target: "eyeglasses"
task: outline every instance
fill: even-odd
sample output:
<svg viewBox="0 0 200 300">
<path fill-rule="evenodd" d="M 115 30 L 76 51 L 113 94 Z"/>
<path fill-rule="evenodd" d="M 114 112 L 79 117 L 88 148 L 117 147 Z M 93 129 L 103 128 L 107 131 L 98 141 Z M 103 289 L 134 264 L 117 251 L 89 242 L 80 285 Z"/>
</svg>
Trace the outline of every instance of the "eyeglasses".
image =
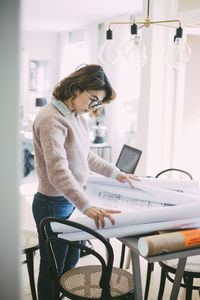
<svg viewBox="0 0 200 300">
<path fill-rule="evenodd" d="M 89 109 L 93 110 L 94 111 L 98 109 L 102 108 L 103 104 L 103 102 L 98 99 L 98 98 L 91 95 L 89 94 L 87 90 L 84 90 L 85 93 L 90 97 L 91 101 L 89 104 Z"/>
</svg>

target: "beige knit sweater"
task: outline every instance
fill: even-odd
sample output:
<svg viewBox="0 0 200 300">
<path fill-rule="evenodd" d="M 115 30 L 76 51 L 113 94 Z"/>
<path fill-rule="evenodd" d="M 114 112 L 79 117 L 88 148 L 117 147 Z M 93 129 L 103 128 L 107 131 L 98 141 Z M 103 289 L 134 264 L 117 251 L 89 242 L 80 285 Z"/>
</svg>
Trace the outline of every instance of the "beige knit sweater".
<svg viewBox="0 0 200 300">
<path fill-rule="evenodd" d="M 38 191 L 43 194 L 50 196 L 63 196 L 73 203 L 78 209 L 84 211 L 84 207 L 89 207 L 89 200 L 82 188 L 87 182 L 89 174 L 89 169 L 105 176 L 110 177 L 115 168 L 116 167 L 101 158 L 89 149 L 89 136 L 87 123 L 83 116 L 76 116 L 67 109 L 63 111 L 63 105 L 67 108 L 63 103 L 59 103 L 54 100 L 54 102 L 47 105 L 40 111 L 35 120 L 33 126 L 33 135 L 35 159 L 36 170 L 39 178 L 39 184 Z M 59 104 L 56 108 L 55 103 Z"/>
</svg>

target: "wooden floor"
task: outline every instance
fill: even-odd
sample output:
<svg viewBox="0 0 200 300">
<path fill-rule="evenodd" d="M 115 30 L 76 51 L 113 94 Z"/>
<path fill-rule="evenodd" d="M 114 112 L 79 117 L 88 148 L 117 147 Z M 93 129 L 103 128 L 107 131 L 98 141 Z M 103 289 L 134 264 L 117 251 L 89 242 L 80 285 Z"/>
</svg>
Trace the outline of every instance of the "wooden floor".
<svg viewBox="0 0 200 300">
<path fill-rule="evenodd" d="M 22 181 L 21 186 L 21 191 L 22 195 L 21 199 L 22 221 L 22 228 L 25 229 L 36 230 L 34 222 L 32 215 L 31 207 L 33 195 L 37 188 L 36 179 L 33 171 L 29 176 Z M 154 270 L 152 274 L 150 290 L 148 300 L 156 300 L 158 292 L 160 276 L 160 267 L 156 262 Z M 22 265 L 22 290 L 23 300 L 32 300 L 30 291 L 28 275 L 26 265 Z M 121 247 L 121 243 L 117 239 L 113 238 L 110 241 L 113 247 L 115 255 L 114 262 L 114 266 L 119 266 Z M 141 266 L 142 282 L 143 292 L 145 285 L 147 264 L 145 260 L 141 258 L 140 260 Z M 172 285 L 167 279 L 163 300 L 169 300 Z M 37 281 L 38 272 L 39 264 L 39 252 L 38 250 L 34 258 L 35 274 L 35 280 Z M 86 256 L 80 259 L 78 265 L 91 264 L 92 260 L 92 256 Z M 105 255 L 104 250 L 99 246 L 99 242 L 96 240 L 91 241 L 96 249 L 97 247 L 99 252 L 99 249 L 103 255 Z M 178 299 L 173 300 L 185 300 L 185 289 L 181 287 Z M 198 291 L 193 291 L 192 300 L 200 300 Z M 126 250 L 125 262 L 127 262 L 128 251 Z M 200 280 L 196 280 L 196 284 L 200 286 Z M 131 265 L 128 270 L 131 272 Z"/>
</svg>

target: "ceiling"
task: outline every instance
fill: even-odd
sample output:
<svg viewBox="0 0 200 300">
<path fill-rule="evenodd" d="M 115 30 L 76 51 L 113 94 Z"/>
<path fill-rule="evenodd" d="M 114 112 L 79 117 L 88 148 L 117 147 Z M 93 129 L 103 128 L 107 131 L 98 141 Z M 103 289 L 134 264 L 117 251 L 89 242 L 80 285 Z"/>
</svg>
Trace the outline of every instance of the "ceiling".
<svg viewBox="0 0 200 300">
<path fill-rule="evenodd" d="M 65 31 L 70 31 L 81 28 L 89 24 L 97 22 L 101 23 L 104 20 L 110 17 L 119 16 L 125 14 L 134 14 L 141 11 L 142 7 L 143 0 L 96 0 L 22 0 L 22 29 L 28 31 L 58 32 Z"/>
</svg>

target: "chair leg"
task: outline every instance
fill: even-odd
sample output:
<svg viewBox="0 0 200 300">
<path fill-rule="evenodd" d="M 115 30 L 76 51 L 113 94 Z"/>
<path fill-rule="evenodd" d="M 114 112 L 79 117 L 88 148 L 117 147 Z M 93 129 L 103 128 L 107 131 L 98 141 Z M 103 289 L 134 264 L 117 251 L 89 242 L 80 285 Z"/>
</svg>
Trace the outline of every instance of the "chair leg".
<svg viewBox="0 0 200 300">
<path fill-rule="evenodd" d="M 126 245 L 122 244 L 121 253 L 120 266 L 121 270 L 123 268 L 125 253 L 125 246 Z"/>
<path fill-rule="evenodd" d="M 144 300 L 147 300 L 148 298 L 149 288 L 150 286 L 151 274 L 154 268 L 154 263 L 148 263 L 147 269 L 147 273 L 146 284 L 145 291 Z"/>
<path fill-rule="evenodd" d="M 166 275 L 165 271 L 162 267 L 161 269 L 161 277 L 160 281 L 159 292 L 157 300 L 161 300 L 163 299 L 164 287 L 165 289 Z"/>
<path fill-rule="evenodd" d="M 27 253 L 26 253 L 27 269 L 28 269 L 29 279 L 31 291 L 32 296 L 33 300 L 37 300 L 36 292 L 35 288 L 34 273 L 34 266 L 33 262 L 34 252 L 29 252 Z"/>
<path fill-rule="evenodd" d="M 130 267 L 131 259 L 131 251 L 132 250 L 128 249 L 127 261 L 126 262 L 125 268 L 128 269 Z"/>
<path fill-rule="evenodd" d="M 192 291 L 193 281 L 193 277 L 187 276 L 185 281 L 186 289 L 186 300 L 191 300 L 192 298 Z"/>
<path fill-rule="evenodd" d="M 128 300 L 135 300 L 135 293 L 133 293 L 133 294 L 128 296 L 127 299 Z"/>
</svg>

